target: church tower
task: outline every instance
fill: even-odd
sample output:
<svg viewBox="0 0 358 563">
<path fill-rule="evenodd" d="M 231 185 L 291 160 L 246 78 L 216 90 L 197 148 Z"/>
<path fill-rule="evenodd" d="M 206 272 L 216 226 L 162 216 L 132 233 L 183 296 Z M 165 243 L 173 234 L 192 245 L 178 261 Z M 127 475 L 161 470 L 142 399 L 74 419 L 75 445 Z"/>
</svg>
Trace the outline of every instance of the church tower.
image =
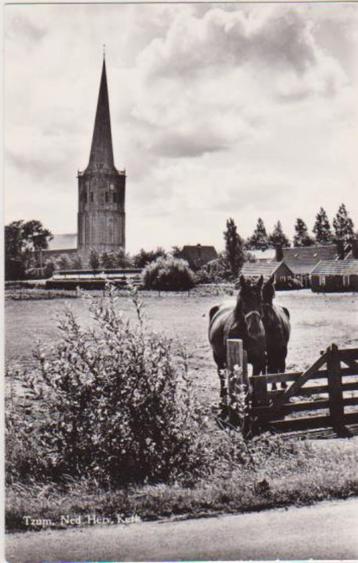
<svg viewBox="0 0 358 563">
<path fill-rule="evenodd" d="M 125 249 L 125 186 L 126 176 L 125 171 L 118 171 L 115 167 L 114 163 L 109 104 L 105 58 L 104 58 L 93 134 L 89 162 L 87 168 L 82 172 L 78 172 L 78 193 L 79 197 L 78 216 L 78 252 L 87 258 L 93 248 L 99 253 L 117 251 L 121 248 Z"/>
</svg>

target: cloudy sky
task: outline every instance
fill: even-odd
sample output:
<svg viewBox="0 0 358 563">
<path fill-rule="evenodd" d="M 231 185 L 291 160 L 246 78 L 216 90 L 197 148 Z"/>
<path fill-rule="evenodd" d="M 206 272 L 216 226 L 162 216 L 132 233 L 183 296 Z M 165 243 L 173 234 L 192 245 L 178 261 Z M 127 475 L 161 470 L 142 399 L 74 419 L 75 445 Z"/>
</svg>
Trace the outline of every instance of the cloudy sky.
<svg viewBox="0 0 358 563">
<path fill-rule="evenodd" d="M 227 217 L 233 216 L 243 237 L 251 234 L 260 215 L 269 230 L 279 218 L 290 237 L 296 217 L 302 217 L 311 228 L 318 208 L 324 205 L 331 219 L 341 202 L 345 202 L 358 228 L 357 190 L 358 182 L 358 4 L 279 4 L 93 5 L 22 5 L 5 7 L 5 179 L 6 221 L 37 218 L 55 233 L 76 233 L 77 199 L 77 171 L 87 167 L 102 63 L 102 46 L 105 42 L 115 160 L 117 168 L 127 169 L 127 250 L 194 243 L 213 244 L 219 249 L 223 246 L 222 234 Z"/>
</svg>

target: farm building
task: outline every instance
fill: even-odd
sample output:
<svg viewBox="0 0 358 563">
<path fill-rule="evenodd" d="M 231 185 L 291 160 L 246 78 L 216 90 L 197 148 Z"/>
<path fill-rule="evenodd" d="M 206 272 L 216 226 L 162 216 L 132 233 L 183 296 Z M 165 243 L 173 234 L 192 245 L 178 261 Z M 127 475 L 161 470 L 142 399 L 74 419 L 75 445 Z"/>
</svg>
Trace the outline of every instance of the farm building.
<svg viewBox="0 0 358 563">
<path fill-rule="evenodd" d="M 335 261 L 329 260 L 322 260 L 315 266 L 311 273 L 311 287 L 312 291 L 317 292 L 352 291 L 358 291 L 358 259 L 348 259 Z"/>
<path fill-rule="evenodd" d="M 193 270 L 197 270 L 209 262 L 216 259 L 218 256 L 216 249 L 212 246 L 198 244 L 196 245 L 185 245 L 181 251 L 180 256 L 189 263 L 189 265 Z"/>
<path fill-rule="evenodd" d="M 293 272 L 290 269 L 284 262 L 270 262 L 259 261 L 255 262 L 246 262 L 243 266 L 241 270 L 241 275 L 251 278 L 258 278 L 262 275 L 264 279 L 267 279 L 274 275 L 275 284 L 278 289 L 282 287 L 282 288 L 287 286 L 288 282 L 294 278 Z"/>
<path fill-rule="evenodd" d="M 282 251 L 283 254 L 282 259 L 293 273 L 296 279 L 298 279 L 302 283 L 304 287 L 309 287 L 310 283 L 310 275 L 314 267 L 322 260 L 338 260 L 337 246 L 334 243 L 329 245 L 303 247 L 283 248 Z"/>
</svg>

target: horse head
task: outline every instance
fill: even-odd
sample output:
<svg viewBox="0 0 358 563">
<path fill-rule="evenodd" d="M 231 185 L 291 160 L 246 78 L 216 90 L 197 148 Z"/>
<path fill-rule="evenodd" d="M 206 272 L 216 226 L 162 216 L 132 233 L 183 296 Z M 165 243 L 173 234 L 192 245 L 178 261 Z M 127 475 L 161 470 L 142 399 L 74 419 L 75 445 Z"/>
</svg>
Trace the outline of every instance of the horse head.
<svg viewBox="0 0 358 563">
<path fill-rule="evenodd" d="M 245 279 L 245 277 L 241 275 L 239 284 L 240 288 L 238 294 L 235 312 L 239 321 L 244 324 L 246 336 L 244 340 L 248 352 L 248 356 L 257 356 L 262 357 L 265 350 L 265 331 L 263 321 L 263 297 L 262 293 L 263 283 L 263 276 L 255 283 L 250 280 Z"/>
<path fill-rule="evenodd" d="M 261 276 L 259 280 L 255 283 L 241 275 L 239 282 L 239 292 L 237 298 L 236 308 L 235 309 L 238 317 L 243 317 L 248 324 L 256 323 L 263 316 L 263 296 L 262 292 L 263 284 L 263 277 Z"/>
</svg>

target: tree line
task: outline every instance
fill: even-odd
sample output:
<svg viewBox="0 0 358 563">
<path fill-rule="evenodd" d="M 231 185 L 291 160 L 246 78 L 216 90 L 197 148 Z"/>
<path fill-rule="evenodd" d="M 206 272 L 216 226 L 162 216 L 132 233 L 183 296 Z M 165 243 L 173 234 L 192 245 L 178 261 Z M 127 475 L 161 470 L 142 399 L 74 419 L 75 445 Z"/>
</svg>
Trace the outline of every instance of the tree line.
<svg viewBox="0 0 358 563">
<path fill-rule="evenodd" d="M 50 241 L 53 237 L 52 233 L 37 220 L 15 221 L 5 226 L 5 279 L 23 279 L 27 277 L 50 277 L 55 269 L 82 269 L 89 266 L 92 270 L 104 269 L 127 268 L 133 267 L 141 269 L 160 258 L 182 258 L 181 250 L 177 245 L 167 252 L 161 246 L 154 250 L 141 249 L 137 254 L 131 256 L 122 249 L 115 252 L 98 253 L 94 248 L 90 254 L 88 263 L 85 263 L 79 253 L 63 254 L 57 257 L 45 257 L 42 251 L 47 249 Z M 265 250 L 269 248 L 281 249 L 290 246 L 291 242 L 284 232 L 280 220 L 275 224 L 272 232 L 268 234 L 262 218 L 258 218 L 254 233 L 245 240 L 238 232 L 234 219 L 228 218 L 224 232 L 225 250 L 210 264 L 199 269 L 197 275 L 200 281 L 206 282 L 223 279 L 231 279 L 237 275 L 245 261 L 250 258 L 250 250 Z M 327 244 L 340 241 L 349 242 L 354 236 L 354 225 L 344 204 L 341 204 L 332 222 L 332 228 L 325 210 L 321 207 L 317 213 L 311 234 L 302 218 L 297 218 L 295 225 L 295 234 L 292 241 L 294 247 L 310 246 L 316 244 Z"/>
<path fill-rule="evenodd" d="M 354 225 L 352 220 L 349 215 L 345 205 L 341 204 L 333 220 L 333 231 L 325 209 L 321 207 L 316 215 L 315 221 L 312 230 L 312 234 L 310 234 L 307 226 L 302 218 L 297 218 L 294 227 L 293 247 L 298 247 L 327 244 L 339 241 L 349 242 L 354 236 Z M 247 238 L 246 245 L 247 249 L 265 250 L 269 248 L 286 247 L 291 246 L 291 242 L 283 231 L 282 226 L 280 221 L 277 222 L 273 229 L 272 233 L 268 234 L 265 226 L 263 220 L 259 218 L 255 229 L 251 237 Z"/>
<path fill-rule="evenodd" d="M 286 248 L 291 246 L 291 242 L 284 232 L 280 220 L 275 224 L 272 232 L 268 234 L 262 218 L 258 218 L 256 226 L 252 235 L 245 240 L 241 237 L 237 231 L 237 226 L 231 217 L 227 221 L 224 233 L 225 245 L 225 251 L 222 258 L 222 264 L 226 263 L 232 275 L 237 276 L 243 264 L 249 257 L 249 250 L 266 250 L 270 248 L 275 248 L 278 253 L 282 252 L 282 248 Z M 322 206 L 316 215 L 315 222 L 312 229 L 313 237 L 309 232 L 307 225 L 301 218 L 297 218 L 294 228 L 295 232 L 292 243 L 294 247 L 305 247 L 315 245 L 321 245 L 340 242 L 347 243 L 351 241 L 355 235 L 353 222 L 349 215 L 345 205 L 342 202 L 333 220 L 333 231 L 326 212 Z"/>
</svg>

